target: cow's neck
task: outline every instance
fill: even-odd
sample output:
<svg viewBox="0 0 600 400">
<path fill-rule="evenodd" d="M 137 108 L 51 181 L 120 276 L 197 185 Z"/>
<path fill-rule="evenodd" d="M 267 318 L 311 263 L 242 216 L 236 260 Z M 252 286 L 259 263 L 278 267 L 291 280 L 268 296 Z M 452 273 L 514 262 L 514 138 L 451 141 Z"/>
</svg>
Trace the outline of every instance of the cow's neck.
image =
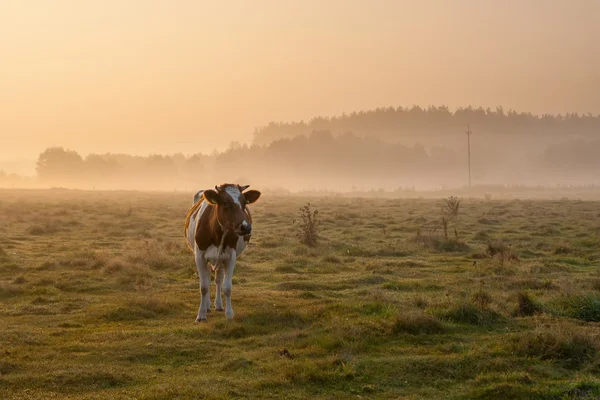
<svg viewBox="0 0 600 400">
<path fill-rule="evenodd" d="M 217 216 L 217 211 L 216 206 L 211 208 L 212 214 L 210 220 L 210 228 L 212 243 L 214 245 L 220 248 L 225 247 L 230 240 L 226 241 L 226 237 L 230 238 L 235 235 L 237 241 L 237 234 L 230 230 L 226 230 L 220 223 Z"/>
</svg>

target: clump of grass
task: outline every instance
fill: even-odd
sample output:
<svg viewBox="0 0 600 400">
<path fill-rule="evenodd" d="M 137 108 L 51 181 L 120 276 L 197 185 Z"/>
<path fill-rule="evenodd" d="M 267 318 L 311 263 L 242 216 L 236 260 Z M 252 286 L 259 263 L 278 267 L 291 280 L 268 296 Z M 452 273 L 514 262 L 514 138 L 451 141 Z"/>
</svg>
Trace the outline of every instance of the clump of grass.
<svg viewBox="0 0 600 400">
<path fill-rule="evenodd" d="M 300 293 L 298 297 L 304 299 L 316 299 L 320 297 L 318 296 L 312 292 L 308 291 L 303 291 L 305 292 Z"/>
<path fill-rule="evenodd" d="M 531 332 L 524 333 L 516 337 L 512 343 L 512 349 L 519 354 L 531 357 L 537 357 L 543 360 L 553 360 L 562 363 L 565 367 L 572 368 L 577 368 L 586 362 L 594 358 L 598 353 L 598 343 L 589 336 L 585 334 L 555 327 L 554 329 L 546 328 Z"/>
<path fill-rule="evenodd" d="M 536 314 L 541 313 L 543 310 L 540 304 L 527 293 L 525 292 L 519 292 L 517 295 L 517 299 L 518 307 L 517 305 L 516 315 L 521 316 L 530 316 Z"/>
<path fill-rule="evenodd" d="M 483 241 L 488 240 L 490 236 L 489 235 L 488 231 L 479 231 L 474 235 L 474 239 L 477 240 Z"/>
<path fill-rule="evenodd" d="M 444 252 L 465 252 L 470 250 L 469 245 L 460 239 L 455 237 L 447 239 L 445 237 L 441 237 L 437 235 L 433 232 L 428 234 L 422 234 L 420 229 L 418 229 L 414 241 L 423 245 L 435 251 Z"/>
<path fill-rule="evenodd" d="M 573 385 L 565 394 L 566 398 L 571 399 L 596 399 L 600 398 L 600 383 L 592 381 L 583 380 Z"/>
<path fill-rule="evenodd" d="M 413 300 L 414 305 L 419 308 L 422 309 L 423 309 L 429 305 L 429 303 L 427 299 L 423 296 L 421 295 L 417 295 Z"/>
<path fill-rule="evenodd" d="M 600 322 L 600 296 L 591 293 L 589 294 L 568 296 L 563 302 L 568 316 L 581 320 L 589 322 Z"/>
<path fill-rule="evenodd" d="M 4 283 L 0 283 L 0 299 L 4 299 L 12 297 L 17 296 L 23 293 L 23 289 L 16 287 L 13 285 L 8 284 Z"/>
<path fill-rule="evenodd" d="M 392 334 L 398 334 L 405 333 L 413 335 L 432 334 L 437 334 L 446 332 L 447 330 L 446 326 L 438 319 L 434 316 L 426 314 L 422 312 L 411 312 L 409 313 L 397 315 L 392 327 Z"/>
<path fill-rule="evenodd" d="M 286 265 L 288 264 L 284 265 L 279 265 L 273 269 L 277 272 L 288 273 L 297 273 L 301 272 L 292 265 Z"/>
<path fill-rule="evenodd" d="M 342 262 L 340 258 L 334 255 L 328 255 L 323 258 L 323 262 L 338 264 Z"/>
<path fill-rule="evenodd" d="M 479 289 L 479 290 L 475 292 L 471 295 L 471 299 L 472 303 L 482 310 L 486 310 L 491 304 L 493 300 L 491 295 L 483 289 Z"/>
<path fill-rule="evenodd" d="M 57 268 L 57 264 L 55 262 L 51 261 L 44 261 L 37 267 L 36 268 L 37 270 L 42 271 L 53 270 Z"/>
<path fill-rule="evenodd" d="M 173 257 L 173 253 L 176 249 L 174 244 L 169 241 L 164 241 L 156 239 L 146 239 L 148 240 L 137 241 L 130 244 L 130 246 L 125 253 L 125 259 L 130 262 L 145 265 L 157 270 L 164 270 L 176 268 L 179 266 L 175 257 Z"/>
<path fill-rule="evenodd" d="M 151 283 L 151 275 L 147 267 L 141 266 L 134 266 L 130 265 L 124 266 L 119 263 L 115 263 L 105 269 L 105 273 L 109 275 L 115 273 L 117 284 L 132 289 L 143 290 L 149 287 Z"/>
<path fill-rule="evenodd" d="M 107 321 L 121 321 L 156 318 L 172 314 L 178 311 L 183 306 L 179 303 L 168 302 L 154 297 L 148 297 L 146 298 L 140 298 L 131 300 L 109 312 L 104 315 L 104 319 Z"/>
<path fill-rule="evenodd" d="M 433 247 L 439 251 L 446 252 L 466 252 L 470 250 L 470 246 L 463 241 L 457 238 L 452 238 L 447 240 L 434 242 Z"/>
<path fill-rule="evenodd" d="M 102 267 L 106 264 L 106 255 L 92 251 L 78 251 L 71 254 L 59 261 L 60 266 L 77 267 L 87 267 L 91 269 L 98 269 Z"/>
<path fill-rule="evenodd" d="M 463 301 L 445 311 L 439 312 L 439 316 L 443 319 L 447 319 L 459 323 L 475 325 L 479 325 L 479 326 L 492 324 L 500 320 L 501 316 L 496 312 L 490 309 L 481 307 L 471 301 Z"/>
<path fill-rule="evenodd" d="M 566 243 L 556 245 L 553 250 L 553 254 L 558 255 L 567 255 L 572 254 L 575 252 L 574 251 L 570 244 Z"/>
<path fill-rule="evenodd" d="M 510 246 L 506 244 L 503 240 L 499 240 L 494 242 L 488 242 L 486 250 L 486 254 L 491 258 L 497 258 L 500 262 L 500 266 L 503 267 L 506 260 L 515 261 L 519 260 L 518 256 L 512 250 Z"/>
<path fill-rule="evenodd" d="M 269 239 L 270 238 L 265 238 L 260 240 L 261 241 L 256 244 L 260 247 L 265 249 L 269 249 L 281 247 L 283 245 L 281 240 L 278 237 L 277 239 L 273 238 Z"/>
<path fill-rule="evenodd" d="M 320 224 L 318 217 L 318 210 L 312 210 L 309 202 L 305 206 L 301 207 L 299 211 L 300 223 L 300 231 L 299 236 L 300 242 L 306 245 L 312 247 L 317 245 L 318 239 L 318 231 Z"/>
<path fill-rule="evenodd" d="M 49 235 L 58 232 L 58 229 L 56 225 L 48 222 L 44 223 L 42 223 L 31 225 L 26 231 L 27 234 L 35 236 Z"/>
</svg>

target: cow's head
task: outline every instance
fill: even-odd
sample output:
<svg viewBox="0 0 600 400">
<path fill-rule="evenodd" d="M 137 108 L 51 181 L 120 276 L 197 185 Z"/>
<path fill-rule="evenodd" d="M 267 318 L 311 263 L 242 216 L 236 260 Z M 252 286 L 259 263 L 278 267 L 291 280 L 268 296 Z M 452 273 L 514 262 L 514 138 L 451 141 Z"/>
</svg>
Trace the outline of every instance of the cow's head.
<svg viewBox="0 0 600 400">
<path fill-rule="evenodd" d="M 216 212 L 218 221 L 223 228 L 234 232 L 240 235 L 247 235 L 251 233 L 252 229 L 251 221 L 249 215 L 246 211 L 246 205 L 253 203 L 260 197 L 261 193 L 255 190 L 251 190 L 244 192 L 249 186 L 240 186 L 236 184 L 224 184 L 220 186 L 215 186 L 215 190 L 206 190 L 203 194 L 205 200 L 209 203 L 216 207 Z"/>
</svg>

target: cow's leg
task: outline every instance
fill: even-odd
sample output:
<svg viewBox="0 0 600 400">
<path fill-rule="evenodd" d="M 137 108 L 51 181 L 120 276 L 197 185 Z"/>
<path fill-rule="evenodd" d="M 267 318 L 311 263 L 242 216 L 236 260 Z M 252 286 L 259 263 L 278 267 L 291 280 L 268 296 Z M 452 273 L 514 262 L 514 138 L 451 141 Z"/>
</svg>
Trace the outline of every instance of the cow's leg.
<svg viewBox="0 0 600 400">
<path fill-rule="evenodd" d="M 215 310 L 218 311 L 222 311 L 224 310 L 222 300 L 222 293 L 221 295 L 223 282 L 225 275 L 226 272 L 224 267 L 220 267 L 216 272 L 215 279 L 216 287 Z"/>
<path fill-rule="evenodd" d="M 206 314 L 210 303 L 210 299 L 209 295 L 210 289 L 210 271 L 207 263 L 204 256 L 204 253 L 200 251 L 196 251 L 195 259 L 199 277 L 201 297 L 201 300 L 196 321 L 199 322 L 207 320 Z"/>
<path fill-rule="evenodd" d="M 236 259 L 236 253 L 234 249 L 227 264 L 224 281 L 223 288 L 223 292 L 225 296 L 226 304 L 225 316 L 229 320 L 233 319 L 234 313 L 232 307 L 231 301 L 232 285 L 232 279 L 235 267 Z"/>
</svg>

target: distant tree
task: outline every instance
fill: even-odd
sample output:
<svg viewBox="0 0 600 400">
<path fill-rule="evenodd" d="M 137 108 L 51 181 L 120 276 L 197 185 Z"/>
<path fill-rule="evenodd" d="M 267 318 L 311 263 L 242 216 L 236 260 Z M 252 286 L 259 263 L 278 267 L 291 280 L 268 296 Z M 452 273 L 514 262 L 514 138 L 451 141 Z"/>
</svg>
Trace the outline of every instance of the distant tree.
<svg viewBox="0 0 600 400">
<path fill-rule="evenodd" d="M 61 147 L 53 147 L 47 149 L 39 155 L 36 168 L 38 177 L 41 181 L 48 182 L 54 182 L 78 179 L 82 177 L 84 163 L 82 158 L 77 152 L 70 150 L 66 150 Z"/>
<path fill-rule="evenodd" d="M 84 168 L 86 179 L 90 180 L 91 185 L 104 182 L 110 182 L 118 173 L 120 168 L 116 160 L 109 155 L 89 154 L 84 161 Z"/>
</svg>

